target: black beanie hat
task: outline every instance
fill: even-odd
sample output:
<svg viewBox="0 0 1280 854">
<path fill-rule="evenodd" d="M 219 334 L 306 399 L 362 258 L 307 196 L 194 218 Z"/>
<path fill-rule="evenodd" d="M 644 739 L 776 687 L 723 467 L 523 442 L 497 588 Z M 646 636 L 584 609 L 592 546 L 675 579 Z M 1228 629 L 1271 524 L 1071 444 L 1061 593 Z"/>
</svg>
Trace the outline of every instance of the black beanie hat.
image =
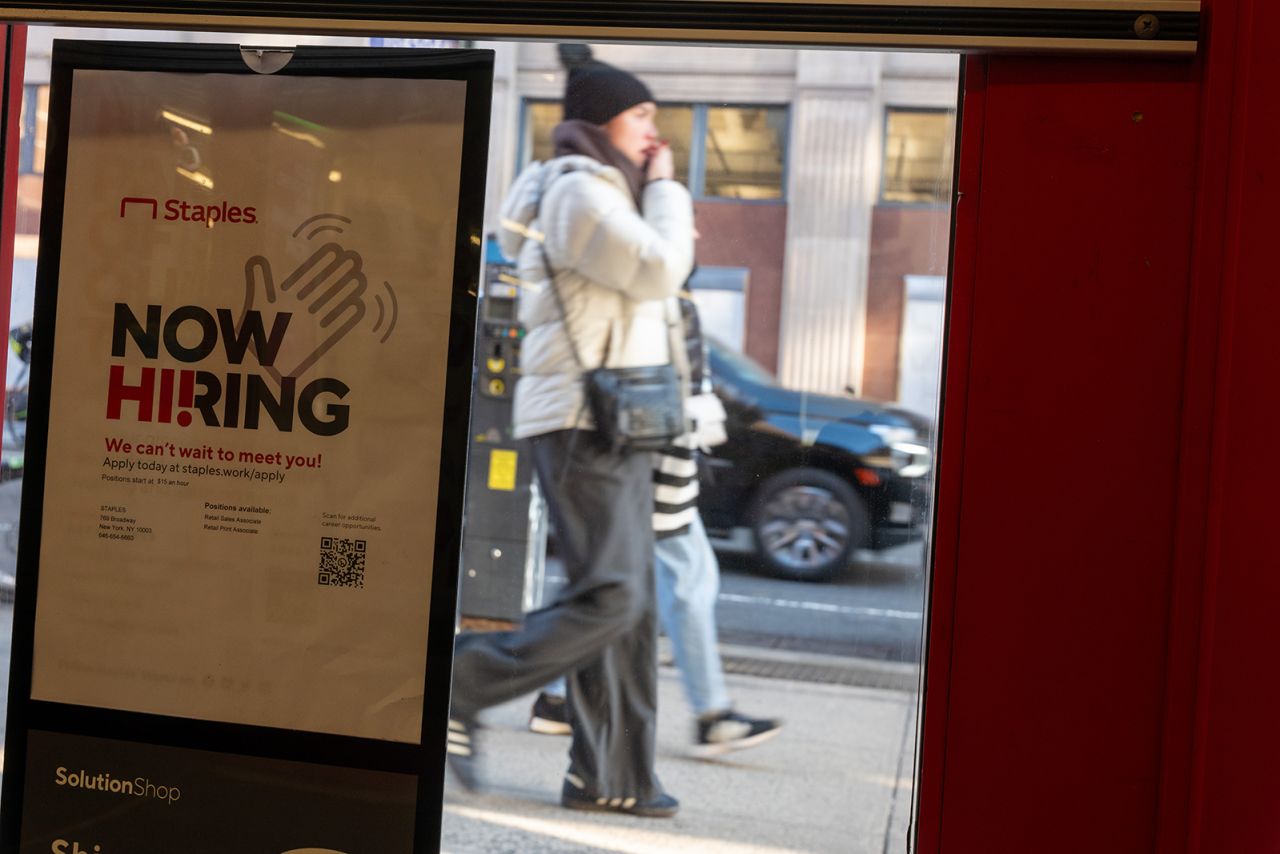
<svg viewBox="0 0 1280 854">
<path fill-rule="evenodd" d="M 646 85 L 637 77 L 623 70 L 599 61 L 592 60 L 570 68 L 563 101 L 563 120 L 582 120 L 598 126 L 606 124 L 609 120 L 628 109 L 645 102 L 654 101 L 654 97 Z"/>
</svg>

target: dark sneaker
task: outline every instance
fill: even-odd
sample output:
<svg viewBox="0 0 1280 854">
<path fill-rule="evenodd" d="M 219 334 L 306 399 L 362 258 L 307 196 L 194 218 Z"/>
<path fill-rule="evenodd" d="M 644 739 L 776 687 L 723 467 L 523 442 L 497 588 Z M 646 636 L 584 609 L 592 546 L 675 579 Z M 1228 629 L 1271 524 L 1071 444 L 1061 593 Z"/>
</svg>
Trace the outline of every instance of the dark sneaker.
<svg viewBox="0 0 1280 854">
<path fill-rule="evenodd" d="M 780 731 L 783 722 L 773 719 L 753 719 L 730 710 L 713 716 L 700 718 L 697 722 L 694 755 L 701 758 L 710 758 L 730 751 L 753 747 L 777 735 Z"/>
<path fill-rule="evenodd" d="M 561 804 L 568 809 L 599 812 L 613 812 L 640 817 L 667 818 L 674 816 L 678 812 L 679 802 L 673 797 L 664 793 L 649 801 L 641 803 L 634 798 L 616 798 L 592 797 L 578 784 L 582 780 L 571 774 L 566 776 L 562 789 Z"/>
<path fill-rule="evenodd" d="M 448 721 L 447 764 L 460 784 L 469 791 L 475 791 L 480 788 L 475 739 L 476 726 L 474 722 L 452 717 Z"/>
<path fill-rule="evenodd" d="M 528 727 L 531 732 L 550 735 L 570 735 L 572 730 L 568 720 L 567 703 L 565 698 L 545 693 L 539 693 L 532 708 Z"/>
</svg>

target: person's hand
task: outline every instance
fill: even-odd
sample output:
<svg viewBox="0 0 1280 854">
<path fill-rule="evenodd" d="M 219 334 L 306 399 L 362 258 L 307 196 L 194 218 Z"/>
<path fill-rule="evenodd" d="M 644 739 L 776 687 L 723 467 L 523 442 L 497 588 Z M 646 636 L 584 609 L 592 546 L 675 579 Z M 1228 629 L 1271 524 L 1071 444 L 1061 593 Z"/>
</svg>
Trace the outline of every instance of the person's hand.
<svg viewBox="0 0 1280 854">
<path fill-rule="evenodd" d="M 674 178 L 674 162 L 672 152 L 669 144 L 661 141 L 654 150 L 648 162 L 646 173 L 646 181 L 653 181 Z"/>
</svg>

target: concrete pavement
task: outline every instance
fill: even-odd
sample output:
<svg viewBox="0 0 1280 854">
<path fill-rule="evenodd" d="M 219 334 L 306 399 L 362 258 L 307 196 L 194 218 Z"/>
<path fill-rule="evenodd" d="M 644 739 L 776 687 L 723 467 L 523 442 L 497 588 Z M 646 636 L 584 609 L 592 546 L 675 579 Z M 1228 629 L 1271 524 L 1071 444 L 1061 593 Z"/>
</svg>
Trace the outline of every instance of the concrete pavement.
<svg viewBox="0 0 1280 854">
<path fill-rule="evenodd" d="M 450 854 L 618 852 L 622 854 L 686 851 L 713 854 L 765 854 L 769 852 L 833 852 L 855 854 L 905 851 L 910 810 L 917 696 L 907 692 L 731 675 L 729 688 L 739 708 L 747 714 L 781 716 L 788 722 L 780 736 L 755 748 L 726 755 L 716 762 L 689 758 L 692 725 L 675 670 L 663 666 L 660 675 L 659 773 L 669 791 L 682 801 L 679 816 L 667 820 L 572 812 L 559 807 L 558 796 L 567 760 L 568 738 L 530 734 L 525 728 L 532 696 L 487 711 L 480 746 L 486 790 L 479 795 L 465 792 L 450 778 L 446 790 L 441 850 Z"/>
</svg>

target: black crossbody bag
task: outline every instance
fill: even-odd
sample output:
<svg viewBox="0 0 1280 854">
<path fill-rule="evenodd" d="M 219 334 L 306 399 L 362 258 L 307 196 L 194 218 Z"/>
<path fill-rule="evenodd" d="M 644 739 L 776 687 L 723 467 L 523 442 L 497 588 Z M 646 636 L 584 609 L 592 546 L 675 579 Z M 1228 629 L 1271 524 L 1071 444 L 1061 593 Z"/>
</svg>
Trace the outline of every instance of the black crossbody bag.
<svg viewBox="0 0 1280 854">
<path fill-rule="evenodd" d="M 565 330 L 565 334 L 575 361 L 583 372 L 584 406 L 590 409 L 599 438 L 613 451 L 656 451 L 670 446 L 685 430 L 681 381 L 673 364 L 638 367 L 606 368 L 612 341 L 612 327 L 606 342 L 604 356 L 599 367 L 588 369 L 583 363 L 571 331 L 568 316 L 556 282 L 556 277 L 542 244 L 538 242 L 544 264 Z"/>
</svg>

